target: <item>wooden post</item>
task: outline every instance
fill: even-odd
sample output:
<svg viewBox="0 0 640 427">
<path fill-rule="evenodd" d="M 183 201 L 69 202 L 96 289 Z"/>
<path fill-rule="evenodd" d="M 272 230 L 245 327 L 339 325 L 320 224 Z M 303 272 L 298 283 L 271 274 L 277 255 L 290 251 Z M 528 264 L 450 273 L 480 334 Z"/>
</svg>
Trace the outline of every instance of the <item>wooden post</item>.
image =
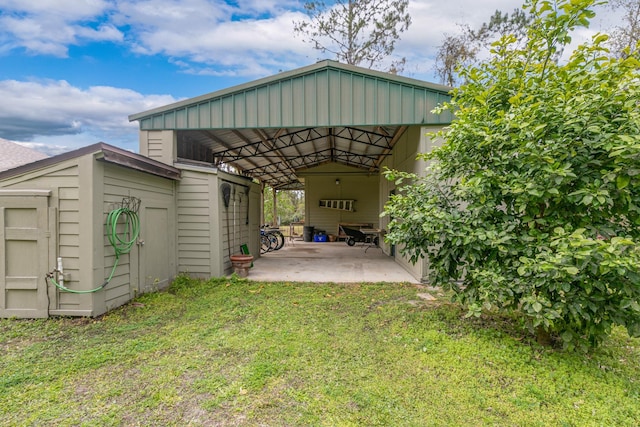
<svg viewBox="0 0 640 427">
<path fill-rule="evenodd" d="M 277 191 L 274 187 L 273 192 L 273 221 L 272 225 L 273 227 L 277 227 L 278 226 L 277 207 Z"/>
<path fill-rule="evenodd" d="M 261 182 L 260 187 L 261 188 L 260 195 L 260 223 L 259 225 L 261 228 L 263 224 L 264 226 L 265 220 L 265 212 L 264 205 L 265 199 L 264 194 L 265 186 L 264 182 Z"/>
</svg>

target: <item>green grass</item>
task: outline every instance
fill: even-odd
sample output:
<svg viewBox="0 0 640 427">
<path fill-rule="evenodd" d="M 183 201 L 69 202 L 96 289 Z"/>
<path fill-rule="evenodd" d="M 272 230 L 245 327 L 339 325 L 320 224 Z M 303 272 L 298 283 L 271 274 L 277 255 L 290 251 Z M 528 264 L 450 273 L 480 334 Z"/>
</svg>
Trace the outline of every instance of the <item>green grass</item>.
<svg viewBox="0 0 640 427">
<path fill-rule="evenodd" d="M 588 356 L 539 347 L 518 331 L 511 320 L 498 315 L 466 320 L 462 309 L 443 300 L 432 302 L 419 299 L 415 285 L 393 284 L 320 284 L 258 283 L 222 278 L 202 283 L 181 278 L 166 292 L 149 294 L 99 319 L 0 320 L 0 425 L 131 425 L 406 426 L 442 425 L 611 426 L 638 425 L 640 418 L 640 342 L 617 329 L 604 345 Z"/>
</svg>

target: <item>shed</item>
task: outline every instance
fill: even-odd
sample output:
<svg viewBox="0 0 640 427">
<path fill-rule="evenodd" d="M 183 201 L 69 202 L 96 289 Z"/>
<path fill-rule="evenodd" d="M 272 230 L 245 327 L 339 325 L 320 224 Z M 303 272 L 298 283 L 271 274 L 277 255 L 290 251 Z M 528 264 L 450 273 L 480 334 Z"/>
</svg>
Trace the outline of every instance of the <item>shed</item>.
<svg viewBox="0 0 640 427">
<path fill-rule="evenodd" d="M 450 99 L 449 87 L 327 60 L 305 67 L 132 115 L 128 119 L 140 123 L 140 153 L 170 165 L 186 162 L 197 162 L 208 166 L 232 165 L 243 175 L 257 180 L 277 190 L 300 189 L 305 190 L 305 225 L 338 234 L 340 223 L 384 229 L 389 219 L 380 217 L 384 204 L 396 187 L 380 176 L 385 167 L 418 173 L 422 173 L 426 165 L 415 160 L 417 152 L 427 152 L 438 142 L 431 139 L 427 133 L 439 130 L 451 123 L 451 112 L 433 113 L 436 106 Z M 428 267 L 424 262 L 413 266 L 393 248 L 385 244 L 382 249 L 420 279 L 426 276 Z"/>
<path fill-rule="evenodd" d="M 209 168 L 204 172 L 193 166 L 174 167 L 103 143 L 99 143 L 57 156 L 38 161 L 0 173 L 0 317 L 47 317 L 51 315 L 96 316 L 125 303 L 138 294 L 164 288 L 176 275 L 179 269 L 209 276 L 221 275 L 230 272 L 230 265 L 223 253 L 230 253 L 231 247 L 250 240 L 247 210 L 251 189 L 258 196 L 257 186 L 245 178 L 234 176 Z M 116 257 L 107 223 L 109 214 L 124 206 L 129 207 L 139 217 L 139 233 L 128 252 Z M 223 180 L 230 182 L 237 191 L 234 202 L 235 212 L 223 208 L 218 196 L 218 188 Z M 130 237 L 122 219 L 116 221 L 112 230 L 124 239 Z M 62 289 L 44 278 L 48 275 L 63 285 Z M 226 223 L 219 220 L 230 214 Z M 54 271 L 62 266 L 62 273 Z M 179 247 L 182 257 L 177 256 Z"/>
</svg>

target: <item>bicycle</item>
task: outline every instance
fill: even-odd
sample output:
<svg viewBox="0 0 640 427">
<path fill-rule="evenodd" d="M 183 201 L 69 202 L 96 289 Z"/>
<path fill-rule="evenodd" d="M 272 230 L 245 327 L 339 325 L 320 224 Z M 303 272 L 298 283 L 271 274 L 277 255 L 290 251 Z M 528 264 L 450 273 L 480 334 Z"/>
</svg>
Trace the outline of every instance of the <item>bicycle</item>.
<svg viewBox="0 0 640 427">
<path fill-rule="evenodd" d="M 281 249 L 284 245 L 285 240 L 284 236 L 279 229 L 275 228 L 271 228 L 267 225 L 263 225 L 260 230 L 261 236 L 261 254 L 272 251 Z"/>
</svg>

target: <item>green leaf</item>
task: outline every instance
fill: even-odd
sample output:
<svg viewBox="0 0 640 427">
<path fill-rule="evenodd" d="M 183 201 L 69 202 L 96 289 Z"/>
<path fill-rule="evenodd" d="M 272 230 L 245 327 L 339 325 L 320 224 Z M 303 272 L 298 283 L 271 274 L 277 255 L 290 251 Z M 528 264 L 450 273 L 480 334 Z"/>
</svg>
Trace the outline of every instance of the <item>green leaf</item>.
<svg viewBox="0 0 640 427">
<path fill-rule="evenodd" d="M 577 267 L 572 266 L 570 267 L 565 268 L 565 269 L 566 272 L 572 275 L 576 275 L 579 273 L 579 269 Z"/>
<path fill-rule="evenodd" d="M 573 335 L 574 334 L 570 331 L 564 331 L 561 335 L 561 337 L 564 342 L 568 342 L 572 341 Z"/>
<path fill-rule="evenodd" d="M 533 310 L 537 313 L 539 313 L 542 309 L 542 304 L 538 302 L 534 302 L 532 305 Z"/>
<path fill-rule="evenodd" d="M 618 138 L 627 143 L 632 144 L 636 142 L 633 137 L 632 137 L 628 135 L 618 135 Z"/>
<path fill-rule="evenodd" d="M 618 190 L 626 188 L 629 185 L 631 177 L 627 175 L 619 175 L 616 180 L 616 185 Z"/>
</svg>

